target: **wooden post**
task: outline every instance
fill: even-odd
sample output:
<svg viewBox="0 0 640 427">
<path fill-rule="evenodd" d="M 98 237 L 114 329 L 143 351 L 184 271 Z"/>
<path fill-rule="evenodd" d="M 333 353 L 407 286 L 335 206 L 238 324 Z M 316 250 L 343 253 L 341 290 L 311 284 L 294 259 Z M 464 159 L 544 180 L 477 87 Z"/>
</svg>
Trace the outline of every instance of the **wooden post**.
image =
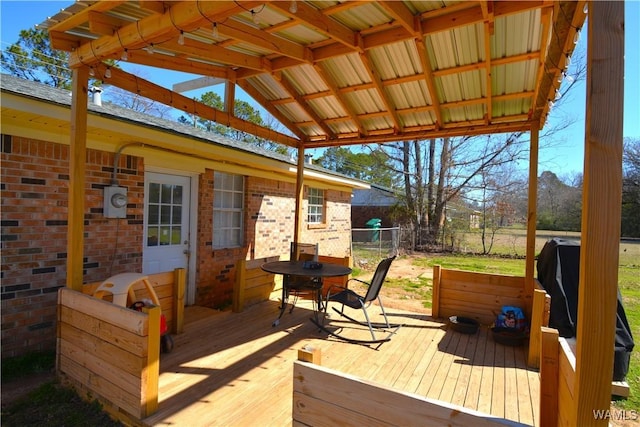
<svg viewBox="0 0 640 427">
<path fill-rule="evenodd" d="M 303 219 L 302 220 L 303 209 L 302 202 L 304 194 L 303 190 L 304 180 L 304 167 L 305 163 L 304 146 L 302 143 L 298 145 L 298 159 L 297 166 L 296 189 L 295 215 L 294 226 L 294 235 L 293 242 L 299 242 L 301 238 Z"/>
<path fill-rule="evenodd" d="M 237 313 L 242 312 L 244 307 L 245 292 L 246 282 L 246 260 L 242 259 L 236 263 L 236 279 L 234 284 L 232 304 L 232 312 Z"/>
<path fill-rule="evenodd" d="M 86 150 L 87 112 L 89 67 L 81 67 L 73 70 L 70 133 L 69 168 L 67 252 L 67 267 L 66 286 L 75 290 L 81 292 L 83 281 L 84 217 Z"/>
<path fill-rule="evenodd" d="M 298 360 L 310 363 L 317 365 L 321 365 L 321 351 L 319 348 L 315 348 L 307 345 L 302 348 L 298 350 Z"/>
<path fill-rule="evenodd" d="M 441 266 L 435 265 L 433 268 L 433 277 L 432 300 L 432 318 L 439 318 L 440 298 L 440 286 L 441 270 Z"/>
<path fill-rule="evenodd" d="M 594 410 L 606 410 L 610 408 L 610 401 L 614 348 L 618 274 L 622 179 L 624 51 L 624 3 L 591 1 L 589 4 L 586 97 L 585 161 L 584 174 L 579 295 L 578 299 L 575 400 L 576 425 L 607 425 L 607 419 L 594 420 Z"/>
<path fill-rule="evenodd" d="M 142 406 L 143 419 L 157 411 L 158 407 L 159 366 L 160 346 L 160 323 L 161 309 L 158 305 L 153 307 L 146 307 L 142 309 L 148 316 L 148 339 L 147 362 L 142 374 Z"/>
<path fill-rule="evenodd" d="M 534 279 L 535 263 L 535 249 L 536 237 L 537 215 L 537 197 L 538 175 L 539 130 L 539 123 L 535 122 L 531 128 L 530 137 L 530 150 L 528 186 L 528 208 L 527 225 L 526 248 L 525 283 L 524 295 L 525 301 L 525 311 L 528 318 L 531 319 L 533 294 L 535 287 Z"/>
<path fill-rule="evenodd" d="M 551 328 L 541 327 L 540 366 L 540 427 L 555 427 L 558 423 L 558 392 L 559 370 L 559 335 L 557 330 Z"/>
<path fill-rule="evenodd" d="M 173 322 L 172 333 L 178 334 L 184 332 L 184 313 L 185 301 L 186 279 L 186 270 L 183 268 L 176 268 L 174 271 L 174 288 L 173 315 Z"/>
<path fill-rule="evenodd" d="M 540 363 L 541 329 L 541 327 L 547 326 L 545 319 L 545 305 L 546 301 L 549 297 L 544 290 L 534 289 L 533 304 L 531 319 L 531 326 L 528 355 L 528 366 L 532 368 L 538 368 Z"/>
</svg>

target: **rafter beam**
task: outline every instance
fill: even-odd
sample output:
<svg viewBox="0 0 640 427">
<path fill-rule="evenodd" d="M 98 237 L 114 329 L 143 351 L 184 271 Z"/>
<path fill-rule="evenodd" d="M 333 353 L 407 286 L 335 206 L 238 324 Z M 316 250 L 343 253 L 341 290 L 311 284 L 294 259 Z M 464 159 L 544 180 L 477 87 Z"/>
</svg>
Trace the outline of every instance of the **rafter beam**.
<svg viewBox="0 0 640 427">
<path fill-rule="evenodd" d="M 242 119 L 167 89 L 134 75 L 117 68 L 111 68 L 111 77 L 107 79 L 104 75 L 108 67 L 101 63 L 95 66 L 96 76 L 108 83 L 128 91 L 183 111 L 191 115 L 195 115 L 238 130 L 278 143 L 297 148 L 300 140 Z"/>
<path fill-rule="evenodd" d="M 207 64 L 199 61 L 193 61 L 180 57 L 166 55 L 159 52 L 151 55 L 144 51 L 137 50 L 135 51 L 127 52 L 128 58 L 127 62 L 130 63 L 182 72 L 207 76 L 229 80 L 231 70 L 225 67 Z"/>
<path fill-rule="evenodd" d="M 336 135 L 324 122 L 324 121 L 308 103 L 304 101 L 293 85 L 289 80 L 285 74 L 281 73 L 274 74 L 275 79 L 279 82 L 284 90 L 297 101 L 299 106 L 311 119 L 317 125 L 324 131 L 329 139 L 335 139 Z"/>
<path fill-rule="evenodd" d="M 403 132 L 403 124 L 398 115 L 396 109 L 396 105 L 388 94 L 385 88 L 382 80 L 372 63 L 367 52 L 360 53 L 360 58 L 363 63 L 365 69 L 368 73 L 371 80 L 372 80 L 388 114 L 391 118 L 395 131 L 399 132 Z"/>
<path fill-rule="evenodd" d="M 56 33 L 61 33 L 79 26 L 89 21 L 89 12 L 98 12 L 100 13 L 105 12 L 117 7 L 125 2 L 125 0 L 113 0 L 115 1 L 97 2 L 78 12 L 63 21 L 56 24 L 49 28 L 49 31 L 52 31 Z"/>
<path fill-rule="evenodd" d="M 492 109 L 492 74 L 491 41 L 491 37 L 494 33 L 494 2 L 491 0 L 481 2 L 481 8 L 484 19 L 484 46 L 485 64 L 486 70 L 485 75 L 486 115 L 485 120 L 487 124 L 491 122 L 493 118 Z"/>
<path fill-rule="evenodd" d="M 290 2 L 272 1 L 268 5 L 289 18 L 297 21 L 321 33 L 327 37 L 333 39 L 354 50 L 359 50 L 356 43 L 357 35 L 354 31 L 327 16 L 320 11 L 306 4 L 306 2 L 298 2 L 298 8 L 296 13 L 289 12 Z"/>
<path fill-rule="evenodd" d="M 347 114 L 351 119 L 358 129 L 359 133 L 363 135 L 367 135 L 367 131 L 362 127 L 362 125 L 357 118 L 358 114 L 353 108 L 345 97 L 340 91 L 340 89 L 332 80 L 329 76 L 328 72 L 324 68 L 321 63 L 314 65 L 314 68 L 318 74 L 322 79 L 336 98 L 341 104 L 343 108 Z"/>
<path fill-rule="evenodd" d="M 239 80 L 236 84 L 240 87 L 257 102 L 264 108 L 275 118 L 301 140 L 305 140 L 306 136 L 299 128 L 299 123 L 295 123 L 290 120 L 276 108 L 276 103 L 267 99 L 246 80 Z"/>
</svg>

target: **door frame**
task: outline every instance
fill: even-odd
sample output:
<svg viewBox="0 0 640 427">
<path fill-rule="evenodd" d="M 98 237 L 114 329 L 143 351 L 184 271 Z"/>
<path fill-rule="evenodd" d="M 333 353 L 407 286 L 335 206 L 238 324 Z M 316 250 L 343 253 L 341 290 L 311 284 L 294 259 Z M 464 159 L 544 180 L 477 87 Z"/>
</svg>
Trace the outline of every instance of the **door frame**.
<svg viewBox="0 0 640 427">
<path fill-rule="evenodd" d="M 197 233 L 198 191 L 199 173 L 193 172 L 156 167 L 145 167 L 145 174 L 148 173 L 179 176 L 189 178 L 190 184 L 189 217 L 189 245 L 190 255 L 188 259 L 187 274 L 186 273 L 185 305 L 194 305 L 196 292 L 196 264 L 198 242 L 197 241 Z M 145 196 L 145 204 L 144 209 L 147 210 L 146 201 L 146 194 Z"/>
</svg>

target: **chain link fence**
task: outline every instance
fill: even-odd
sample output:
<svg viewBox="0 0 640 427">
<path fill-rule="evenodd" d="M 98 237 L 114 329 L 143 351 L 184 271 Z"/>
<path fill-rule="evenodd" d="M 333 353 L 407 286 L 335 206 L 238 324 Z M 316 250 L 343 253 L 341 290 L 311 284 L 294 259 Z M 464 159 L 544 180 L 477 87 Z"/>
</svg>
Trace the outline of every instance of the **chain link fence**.
<svg viewBox="0 0 640 427">
<path fill-rule="evenodd" d="M 398 255 L 400 251 L 401 233 L 401 227 L 384 228 L 374 225 L 368 228 L 356 228 L 352 229 L 352 254 L 355 267 L 363 269 L 374 269 L 380 260 L 389 256 Z"/>
</svg>

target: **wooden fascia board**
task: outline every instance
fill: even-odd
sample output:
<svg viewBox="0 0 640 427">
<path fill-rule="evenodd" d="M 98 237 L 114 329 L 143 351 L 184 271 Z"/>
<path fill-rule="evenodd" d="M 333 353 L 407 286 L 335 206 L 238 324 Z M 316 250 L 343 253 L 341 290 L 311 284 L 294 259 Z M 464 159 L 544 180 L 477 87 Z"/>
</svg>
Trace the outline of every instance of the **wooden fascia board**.
<svg viewBox="0 0 640 427">
<path fill-rule="evenodd" d="M 551 38 L 544 64 L 544 70 L 538 85 L 539 90 L 533 106 L 533 118 L 538 120 L 543 123 L 542 118 L 543 114 L 548 108 L 548 100 L 555 100 L 555 89 L 561 85 L 557 81 L 562 68 L 565 64 L 566 59 L 565 56 L 567 52 L 572 52 L 574 47 L 573 39 L 576 29 L 581 27 L 584 22 L 585 16 L 582 10 L 583 2 L 580 4 L 576 2 L 564 2 L 558 4 L 558 8 L 564 7 L 567 9 L 560 11 L 556 11 L 553 15 L 552 30 L 555 34 Z M 569 22 L 566 18 L 570 18 Z"/>
<path fill-rule="evenodd" d="M 112 36 L 104 36 L 96 40 L 88 41 L 74 51 L 70 53 L 69 67 L 76 68 L 83 64 L 91 64 L 121 52 L 126 48 L 131 50 L 152 44 L 159 44 L 174 36 L 177 38 L 181 30 L 188 31 L 196 28 L 205 21 L 210 21 L 209 16 L 215 16 L 215 19 L 222 20 L 245 10 L 235 2 L 222 2 L 200 1 L 195 4 L 191 2 L 178 2 L 163 14 L 155 14 L 140 20 L 131 23 L 121 28 Z M 246 2 L 242 6 L 253 7 L 262 3 L 256 2 Z M 193 8 L 197 6 L 198 13 L 194 13 Z"/>
<path fill-rule="evenodd" d="M 295 175 L 287 175 L 292 164 L 234 148 L 216 144 L 151 126 L 145 126 L 135 122 L 119 121 L 109 116 L 89 111 L 87 117 L 87 148 L 111 152 L 115 152 L 119 146 L 133 142 L 140 142 L 141 146 L 133 146 L 126 151 L 133 154 L 155 159 L 152 164 L 170 164 L 170 159 L 174 160 L 173 168 L 201 172 L 213 165 L 227 165 L 244 174 L 291 182 L 295 182 Z M 33 138 L 68 145 L 70 141 L 69 105 L 55 104 L 17 94 L 3 92 L 2 124 L 7 133 L 26 138 Z M 176 156 L 182 156 L 186 159 L 190 159 L 188 167 L 177 167 Z M 36 123 L 22 113 L 27 112 L 46 118 L 40 123 Z M 156 153 L 167 153 L 166 155 L 154 154 L 149 156 L 150 149 Z M 242 161 L 238 160 L 241 155 Z"/>
<path fill-rule="evenodd" d="M 120 88 L 176 108 L 187 113 L 196 115 L 234 128 L 271 141 L 293 147 L 297 147 L 300 141 L 287 135 L 258 125 L 236 117 L 232 115 L 171 91 L 137 76 L 130 74 L 116 68 L 111 68 L 111 78 L 102 80 Z M 104 64 L 98 64 L 96 72 L 99 76 L 103 76 L 107 68 Z"/>
</svg>

